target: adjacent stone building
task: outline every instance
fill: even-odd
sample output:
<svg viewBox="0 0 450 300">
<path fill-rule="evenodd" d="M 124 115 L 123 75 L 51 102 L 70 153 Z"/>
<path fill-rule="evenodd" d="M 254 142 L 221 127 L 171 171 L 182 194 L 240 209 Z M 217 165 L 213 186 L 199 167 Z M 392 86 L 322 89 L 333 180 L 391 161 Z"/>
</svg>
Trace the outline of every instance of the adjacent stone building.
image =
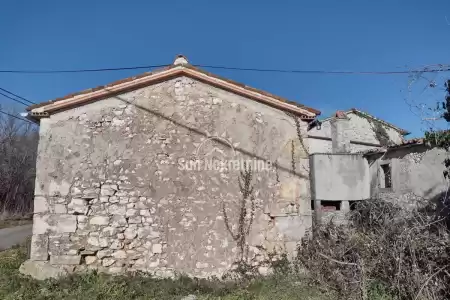
<svg viewBox="0 0 450 300">
<path fill-rule="evenodd" d="M 40 124 L 31 255 L 22 270 L 36 276 L 36 270 L 47 269 L 55 274 L 90 269 L 113 273 L 139 270 L 169 277 L 176 272 L 202 277 L 225 274 L 243 254 L 248 262 L 258 267 L 267 257 L 266 253 L 276 251 L 291 251 L 312 225 L 307 128 L 320 112 L 316 110 L 214 75 L 189 65 L 185 57 L 179 55 L 171 66 L 155 71 L 30 107 L 28 116 Z M 239 227 L 241 216 L 246 226 Z M 243 234 L 245 247 L 240 246 Z"/>
<path fill-rule="evenodd" d="M 391 146 L 385 149 L 372 149 L 363 153 L 369 164 L 371 181 L 370 183 L 371 197 L 376 198 L 380 198 L 397 204 L 406 209 L 412 209 L 426 206 L 431 201 L 439 205 L 448 189 L 448 179 L 445 178 L 443 173 L 445 169 L 444 160 L 450 157 L 448 152 L 443 149 L 430 146 L 421 138 L 404 141 L 400 144 Z"/>
<path fill-rule="evenodd" d="M 334 116 L 324 119 L 319 122 L 314 122 L 308 131 L 308 142 L 310 149 L 310 153 L 335 153 L 339 152 L 344 153 L 356 153 L 375 148 L 384 148 L 391 145 L 397 145 L 402 143 L 405 135 L 409 134 L 409 132 L 383 120 L 357 109 L 352 109 L 348 111 L 338 111 Z"/>
<path fill-rule="evenodd" d="M 392 124 L 356 109 L 352 109 L 348 111 L 338 111 L 331 117 L 311 123 L 308 132 L 308 142 L 310 154 L 312 200 L 311 206 L 319 221 L 326 222 L 332 220 L 336 223 L 344 223 L 348 220 L 346 216 L 355 202 L 368 199 L 372 197 L 370 190 L 371 175 L 368 162 L 361 153 L 365 151 L 383 151 L 388 147 L 402 144 L 408 132 Z"/>
</svg>

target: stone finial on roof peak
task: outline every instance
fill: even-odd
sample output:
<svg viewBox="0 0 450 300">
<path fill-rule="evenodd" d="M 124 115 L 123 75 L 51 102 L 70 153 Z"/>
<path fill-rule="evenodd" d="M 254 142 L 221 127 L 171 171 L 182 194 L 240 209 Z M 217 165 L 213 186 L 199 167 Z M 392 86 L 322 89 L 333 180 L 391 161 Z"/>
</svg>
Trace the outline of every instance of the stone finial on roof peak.
<svg viewBox="0 0 450 300">
<path fill-rule="evenodd" d="M 347 116 L 345 112 L 340 110 L 336 111 L 334 118 L 335 117 L 339 119 L 347 119 Z"/>
<path fill-rule="evenodd" d="M 180 65 L 189 64 L 188 60 L 184 55 L 178 54 L 180 55 L 177 55 L 173 63 L 173 65 Z"/>
</svg>

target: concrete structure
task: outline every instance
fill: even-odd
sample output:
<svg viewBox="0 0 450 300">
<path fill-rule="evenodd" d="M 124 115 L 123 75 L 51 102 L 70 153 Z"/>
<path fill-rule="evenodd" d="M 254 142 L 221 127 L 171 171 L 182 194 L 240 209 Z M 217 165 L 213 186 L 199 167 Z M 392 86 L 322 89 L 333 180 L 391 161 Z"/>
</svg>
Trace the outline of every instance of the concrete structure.
<svg viewBox="0 0 450 300">
<path fill-rule="evenodd" d="M 310 153 L 320 153 L 343 152 L 356 153 L 375 148 L 382 148 L 392 144 L 401 144 L 404 136 L 408 134 L 408 132 L 380 119 L 356 109 L 352 109 L 346 112 L 339 111 L 332 117 L 323 120 L 308 131 L 308 142 L 310 149 Z M 333 149 L 333 141 L 340 145 L 341 149 Z"/>
<path fill-rule="evenodd" d="M 238 181 L 243 165 L 235 162 L 245 160 L 247 169 L 252 162 L 251 183 L 254 191 L 246 198 L 245 259 L 255 266 L 262 264 L 268 251 L 291 251 L 312 225 L 306 128 L 319 112 L 304 106 L 291 104 L 276 96 L 229 81 L 190 66 L 185 58 L 180 56 L 171 67 L 30 107 L 30 117 L 40 122 L 40 138 L 38 154 L 31 256 L 23 270 L 31 275 L 48 266 L 53 274 L 92 269 L 112 273 L 138 270 L 168 277 L 175 272 L 202 277 L 222 274 L 230 270 L 241 255 L 237 241 L 242 193 Z"/>
<path fill-rule="evenodd" d="M 344 153 L 334 154 L 330 153 L 328 154 L 312 154 L 310 157 L 312 206 L 314 208 L 316 215 L 318 221 L 326 222 L 332 219 L 336 223 L 345 223 L 346 219 L 346 215 L 350 210 L 351 204 L 356 201 L 365 200 L 370 199 L 370 179 L 369 166 L 367 160 L 360 154 L 352 154 Z"/>
</svg>

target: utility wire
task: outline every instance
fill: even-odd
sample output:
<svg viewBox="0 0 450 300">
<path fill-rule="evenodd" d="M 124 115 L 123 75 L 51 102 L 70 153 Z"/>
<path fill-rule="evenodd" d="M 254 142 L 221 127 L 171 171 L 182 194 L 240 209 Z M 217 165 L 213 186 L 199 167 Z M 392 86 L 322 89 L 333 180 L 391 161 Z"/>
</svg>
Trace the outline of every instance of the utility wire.
<svg viewBox="0 0 450 300">
<path fill-rule="evenodd" d="M 85 69 L 63 70 L 0 70 L 0 73 L 13 73 L 34 74 L 42 74 L 65 73 L 80 73 L 95 72 L 114 71 L 127 70 L 148 69 L 164 67 L 168 66 L 167 64 L 165 65 L 157 65 L 143 66 L 123 67 L 111 68 L 89 69 Z"/>
<path fill-rule="evenodd" d="M 278 69 L 266 69 L 250 68 L 230 67 L 224 66 L 202 65 L 194 65 L 194 66 L 206 68 L 219 69 L 231 70 L 244 71 L 269 72 L 282 73 L 288 73 L 311 74 L 338 74 L 349 75 L 353 74 L 358 75 L 385 75 L 400 74 L 423 73 L 431 73 L 448 72 L 450 71 L 450 67 L 443 68 L 439 69 L 430 69 L 426 68 L 419 70 L 411 70 L 389 71 L 334 71 L 312 70 L 300 70 Z"/>
<path fill-rule="evenodd" d="M 387 71 L 335 71 L 313 70 L 276 69 L 248 68 L 221 66 L 209 65 L 195 64 L 191 66 L 212 69 L 220 69 L 240 71 L 266 72 L 281 73 L 313 74 L 325 74 L 348 75 L 383 75 L 406 74 L 430 73 L 450 72 L 450 67 L 442 65 L 433 66 L 433 68 L 426 67 L 421 69 L 409 70 Z M 166 64 L 167 65 L 151 65 L 143 66 L 123 67 L 111 68 L 89 69 L 59 70 L 0 70 L 0 73 L 38 74 L 72 73 L 102 72 L 109 71 L 148 69 L 170 66 Z"/>
<path fill-rule="evenodd" d="M 7 93 L 12 95 L 20 99 L 30 103 L 31 104 L 36 104 L 36 103 L 26 99 L 26 98 L 20 96 L 10 91 L 0 87 L 0 90 Z"/>
<path fill-rule="evenodd" d="M 25 103 L 21 101 L 7 95 L 1 92 L 0 91 L 0 95 L 1 95 L 7 98 L 23 105 L 27 106 L 31 105 L 26 103 Z"/>
<path fill-rule="evenodd" d="M 22 121 L 27 122 L 33 125 L 35 125 L 34 123 L 28 120 L 18 117 L 8 113 L 1 110 L 0 109 L 0 113 L 4 114 L 8 116 Z"/>
</svg>

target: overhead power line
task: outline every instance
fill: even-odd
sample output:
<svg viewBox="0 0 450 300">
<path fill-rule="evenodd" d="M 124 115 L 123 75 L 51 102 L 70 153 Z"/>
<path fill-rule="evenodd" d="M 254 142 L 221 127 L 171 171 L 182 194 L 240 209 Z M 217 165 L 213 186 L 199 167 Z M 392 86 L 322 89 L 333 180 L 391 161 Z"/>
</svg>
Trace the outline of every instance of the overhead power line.
<svg viewBox="0 0 450 300">
<path fill-rule="evenodd" d="M 239 71 L 265 72 L 282 73 L 313 74 L 359 75 L 384 75 L 407 74 L 430 73 L 450 72 L 450 66 L 446 65 L 437 65 L 430 67 L 426 67 L 418 69 L 404 70 L 380 71 L 336 71 L 314 70 L 277 69 L 248 68 L 225 66 L 195 64 L 192 66 L 197 67 L 213 69 L 221 69 Z M 38 74 L 46 74 L 69 73 L 77 73 L 100 72 L 115 71 L 130 70 L 149 69 L 170 66 L 166 64 L 164 65 L 152 65 L 140 66 L 107 68 L 91 69 L 56 70 L 0 70 L 0 73 Z"/>
<path fill-rule="evenodd" d="M 141 66 L 123 67 L 111 68 L 89 69 L 84 69 L 62 70 L 0 70 L 0 73 L 13 73 L 34 74 L 42 74 L 65 73 L 78 73 L 97 72 L 114 71 L 129 70 L 148 69 L 164 67 L 168 66 L 167 64 L 165 65 L 157 65 Z"/>
<path fill-rule="evenodd" d="M 0 87 L 0 90 L 14 96 L 31 104 L 36 104 L 36 103 L 29 100 L 12 92 L 10 91 Z"/>
<path fill-rule="evenodd" d="M 35 125 L 34 123 L 30 121 L 16 116 L 9 113 L 5 112 L 1 110 L 0 109 L 0 113 L 8 116 L 19 120 L 22 121 L 29 123 L 33 125 Z"/>
<path fill-rule="evenodd" d="M 29 106 L 30 104 L 25 103 L 21 101 L 7 95 L 1 92 L 0 91 L 0 95 L 1 95 L 11 100 L 26 106 Z"/>
<path fill-rule="evenodd" d="M 426 68 L 418 70 L 408 70 L 386 71 L 335 71 L 313 70 L 306 70 L 272 69 L 246 68 L 222 66 L 204 65 L 196 65 L 196 66 L 205 68 L 220 69 L 230 70 L 245 71 L 265 72 L 286 73 L 311 74 L 331 74 L 352 75 L 350 74 L 359 75 L 384 75 L 403 74 L 426 73 L 450 72 L 450 67 L 431 69 Z"/>
</svg>

